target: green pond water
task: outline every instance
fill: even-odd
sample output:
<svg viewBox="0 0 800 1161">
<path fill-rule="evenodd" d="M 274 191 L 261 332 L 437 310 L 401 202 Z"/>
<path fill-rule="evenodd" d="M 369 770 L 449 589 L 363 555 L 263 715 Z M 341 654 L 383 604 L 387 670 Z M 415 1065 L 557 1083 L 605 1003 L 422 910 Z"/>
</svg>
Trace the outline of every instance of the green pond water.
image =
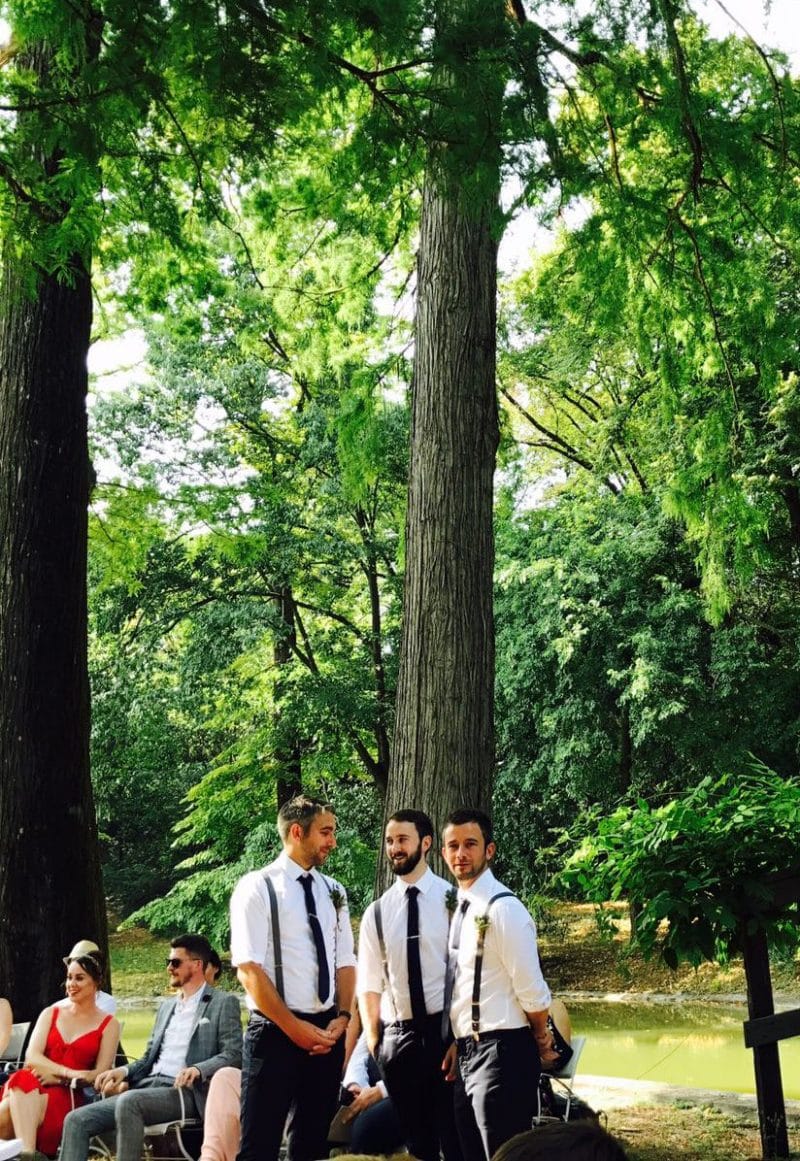
<svg viewBox="0 0 800 1161">
<path fill-rule="evenodd" d="M 662 1004 L 600 1003 L 569 1004 L 574 1032 L 587 1035 L 587 1042 L 579 1064 L 579 1072 L 727 1091 L 754 1092 L 753 1053 L 744 1046 L 742 1025 L 747 1016 L 746 1005 L 740 1006 L 690 1002 Z M 780 1042 L 779 1049 L 785 1098 L 800 1099 L 800 1037 Z"/>
<path fill-rule="evenodd" d="M 574 1032 L 588 1036 L 578 1072 L 728 1091 L 754 1092 L 752 1052 L 744 1048 L 742 1024 L 746 1016 L 746 1007 L 692 1002 L 661 1004 L 584 1002 L 569 1004 Z M 141 1055 L 152 1027 L 155 1008 L 120 1009 L 119 1016 L 124 1021 L 123 1045 L 131 1058 Z M 785 1097 L 800 1099 L 800 1037 L 780 1043 L 780 1054 Z"/>
</svg>

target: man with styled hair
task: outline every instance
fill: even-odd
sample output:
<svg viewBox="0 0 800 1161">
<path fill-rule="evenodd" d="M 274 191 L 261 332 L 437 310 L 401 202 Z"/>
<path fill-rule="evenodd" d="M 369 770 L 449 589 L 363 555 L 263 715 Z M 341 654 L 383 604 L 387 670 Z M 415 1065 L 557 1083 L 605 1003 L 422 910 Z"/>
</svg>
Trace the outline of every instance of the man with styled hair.
<svg viewBox="0 0 800 1161">
<path fill-rule="evenodd" d="M 438 1161 L 441 1148 L 446 1161 L 461 1161 L 453 1117 L 452 1086 L 445 1081 L 441 1066 L 446 1046 L 443 1036 L 443 1010 L 448 923 L 448 884 L 429 869 L 426 859 L 435 835 L 430 818 L 421 811 L 410 809 L 396 811 L 387 821 L 383 847 L 397 881 L 365 911 L 359 931 L 358 998 L 367 1044 L 377 1061 L 404 1132 L 409 1153 L 422 1161 Z"/>
<path fill-rule="evenodd" d="M 232 960 L 245 991 L 249 1017 L 245 1038 L 242 1085 L 240 1161 L 276 1161 L 288 1117 L 288 1161 L 312 1161 L 328 1155 L 327 1130 L 335 1111 L 344 1057 L 344 1034 L 350 1019 L 355 987 L 355 958 L 345 888 L 319 870 L 336 846 L 336 819 L 330 805 L 301 794 L 280 807 L 276 824 L 284 850 L 265 868 L 246 874 L 238 883 L 231 898 Z"/>
<path fill-rule="evenodd" d="M 211 946 L 202 935 L 184 934 L 173 939 L 166 963 L 175 996 L 161 1002 L 144 1056 L 129 1065 L 110 1069 L 96 1077 L 95 1087 L 108 1097 L 70 1112 L 65 1119 L 60 1154 L 61 1161 L 87 1161 L 92 1136 L 116 1130 L 116 1156 L 119 1161 L 140 1161 L 144 1143 L 144 1129 L 148 1125 L 180 1119 L 183 1114 L 202 1117 L 211 1077 L 223 1066 L 240 1067 L 242 1042 L 239 1000 L 235 996 L 210 987 L 203 976 Z"/>
<path fill-rule="evenodd" d="M 506 1140 L 529 1128 L 537 1110 L 537 1092 L 541 1065 L 556 1060 L 555 1046 L 547 1022 L 551 996 L 540 969 L 535 926 L 525 906 L 494 877 L 489 865 L 496 851 L 490 818 L 479 809 L 461 808 L 449 816 L 444 824 L 442 855 L 458 885 L 457 904 L 449 935 L 445 1001 L 455 1041 L 448 1053 L 448 1075 L 455 1080 L 454 1098 L 456 1122 L 465 1161 L 488 1161 Z"/>
</svg>

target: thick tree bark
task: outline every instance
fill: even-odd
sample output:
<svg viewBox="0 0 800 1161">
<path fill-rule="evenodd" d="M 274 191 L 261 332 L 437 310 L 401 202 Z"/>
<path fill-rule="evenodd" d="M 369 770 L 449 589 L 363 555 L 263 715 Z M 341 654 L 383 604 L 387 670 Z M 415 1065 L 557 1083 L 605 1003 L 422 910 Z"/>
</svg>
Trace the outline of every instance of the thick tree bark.
<svg viewBox="0 0 800 1161">
<path fill-rule="evenodd" d="M 502 5 L 462 0 L 440 6 L 440 42 L 450 46 L 439 76 L 442 115 L 440 143 L 431 148 L 422 212 L 418 267 L 415 372 L 413 394 L 403 631 L 387 812 L 410 806 L 427 810 L 437 826 L 451 809 L 468 804 L 490 810 L 494 761 L 493 482 L 498 433 L 495 381 L 496 343 L 497 211 L 499 156 L 497 141 L 501 87 L 482 65 L 476 44 L 488 49 L 502 22 Z M 475 36 L 482 23 L 486 33 Z"/>
<path fill-rule="evenodd" d="M 33 298 L 28 296 L 13 258 L 7 254 L 0 298 L 0 869 L 0 979 L 18 1020 L 31 1017 L 59 996 L 65 974 L 61 959 L 77 939 L 87 937 L 106 945 L 106 922 L 89 765 L 89 708 L 86 579 L 88 476 L 89 467 L 85 402 L 91 318 L 91 293 L 88 272 L 80 268 L 71 287 L 43 277 Z"/>
</svg>

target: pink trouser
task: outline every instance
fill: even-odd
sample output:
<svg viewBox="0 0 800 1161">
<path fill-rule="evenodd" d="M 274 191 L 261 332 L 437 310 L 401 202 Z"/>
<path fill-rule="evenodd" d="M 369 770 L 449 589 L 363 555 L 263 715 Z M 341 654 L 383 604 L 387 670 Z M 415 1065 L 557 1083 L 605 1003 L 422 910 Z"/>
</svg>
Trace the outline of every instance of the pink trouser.
<svg viewBox="0 0 800 1161">
<path fill-rule="evenodd" d="M 234 1161 L 239 1150 L 240 1132 L 241 1069 L 224 1066 L 212 1076 L 205 1106 L 203 1143 L 199 1161 Z"/>
</svg>

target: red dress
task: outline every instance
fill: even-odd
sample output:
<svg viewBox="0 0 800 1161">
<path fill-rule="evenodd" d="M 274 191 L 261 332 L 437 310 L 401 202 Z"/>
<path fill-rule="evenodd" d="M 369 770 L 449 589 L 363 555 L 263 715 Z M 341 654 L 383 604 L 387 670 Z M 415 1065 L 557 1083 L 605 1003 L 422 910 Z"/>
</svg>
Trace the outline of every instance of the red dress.
<svg viewBox="0 0 800 1161">
<path fill-rule="evenodd" d="M 58 1151 L 61 1139 L 64 1119 L 71 1110 L 85 1104 L 82 1090 L 56 1085 L 42 1085 L 27 1067 L 12 1074 L 0 1092 L 0 1100 L 12 1087 L 24 1092 L 41 1092 L 47 1096 L 47 1104 L 44 1118 L 37 1131 L 36 1149 L 53 1157 Z M 57 1023 L 60 1009 L 53 1006 L 51 1024 L 45 1047 L 45 1056 L 56 1065 L 83 1071 L 94 1069 L 100 1049 L 103 1031 L 112 1017 L 107 1015 L 97 1028 L 78 1036 L 69 1042 L 64 1041 Z"/>
</svg>

